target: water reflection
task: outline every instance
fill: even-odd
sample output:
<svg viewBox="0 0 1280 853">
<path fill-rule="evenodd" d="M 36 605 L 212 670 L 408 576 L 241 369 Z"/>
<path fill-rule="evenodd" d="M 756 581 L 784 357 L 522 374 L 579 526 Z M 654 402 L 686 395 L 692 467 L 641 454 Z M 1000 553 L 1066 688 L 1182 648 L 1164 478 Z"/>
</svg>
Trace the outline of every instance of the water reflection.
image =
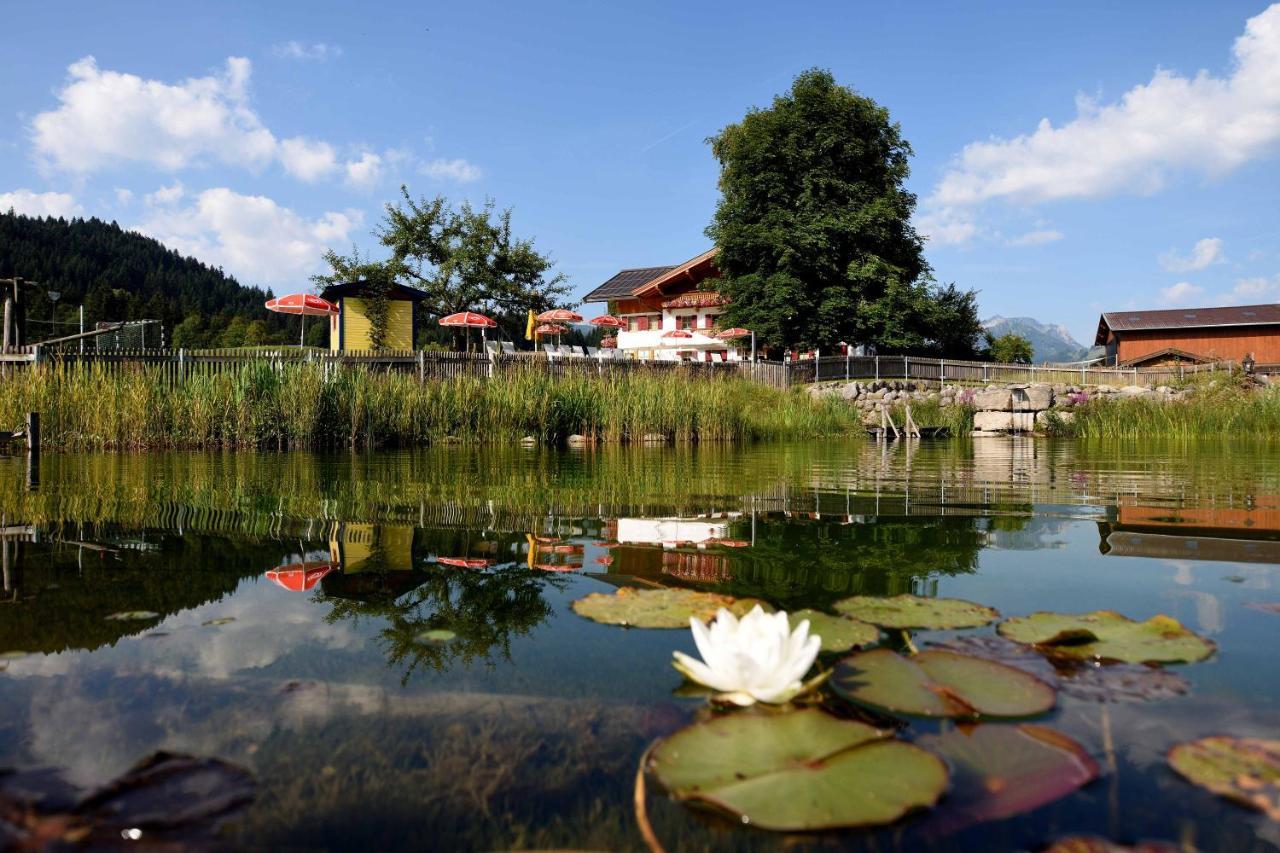
<svg viewBox="0 0 1280 853">
<path fill-rule="evenodd" d="M 935 843 L 941 849 L 1037 847 L 1052 827 L 1168 838 L 1167 814 L 1185 815 L 1202 850 L 1259 846 L 1242 815 L 1159 778 L 1157 762 L 1171 738 L 1219 731 L 1262 734 L 1276 727 L 1280 688 L 1266 655 L 1280 617 L 1249 605 L 1278 598 L 1280 457 L 1248 448 L 1098 446 L 1005 440 L 891 447 L 849 443 L 800 447 L 635 449 L 574 454 L 455 450 L 330 456 L 219 454 L 45 457 L 39 490 L 28 491 L 20 462 L 0 458 L 0 557 L 4 567 L 0 650 L 30 653 L 10 660 L 0 684 L 0 764 L 57 766 L 82 785 L 105 781 L 157 747 L 222 756 L 251 766 L 267 783 L 238 840 L 256 845 L 511 846 L 635 847 L 628 796 L 635 763 L 648 740 L 681 725 L 695 705 L 673 697 L 669 651 L 688 642 L 680 632 L 628 631 L 585 623 L 567 608 L 579 595 L 620 586 L 686 586 L 761 597 L 781 607 L 822 607 L 851 594 L 937 593 L 983 600 L 1005 611 L 1119 609 L 1137 618 L 1166 611 L 1219 641 L 1219 660 L 1189 671 L 1191 696 L 1115 713 L 1106 736 L 1117 742 L 1114 805 L 1090 790 L 1038 814 Z M 703 849 L 775 846 L 772 840 L 658 805 L 653 820 L 669 844 Z M 1098 709 L 1067 703 L 1055 724 L 1092 744 L 1101 743 Z M 846 846 L 911 846 L 910 826 L 903 835 L 842 835 Z M 153 610 L 157 620 L 121 623 L 104 617 L 123 610 Z M 443 629 L 457 635 L 450 643 L 422 642 L 423 632 Z"/>
</svg>

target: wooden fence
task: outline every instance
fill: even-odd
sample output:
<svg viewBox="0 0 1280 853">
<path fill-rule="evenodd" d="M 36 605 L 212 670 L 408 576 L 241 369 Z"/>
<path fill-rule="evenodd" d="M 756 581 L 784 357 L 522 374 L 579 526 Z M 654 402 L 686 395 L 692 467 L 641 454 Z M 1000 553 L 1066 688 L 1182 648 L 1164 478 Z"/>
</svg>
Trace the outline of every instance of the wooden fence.
<svg viewBox="0 0 1280 853">
<path fill-rule="evenodd" d="M 173 381 L 237 371 L 252 363 L 313 363 L 329 369 L 342 366 L 415 374 L 423 381 L 462 377 L 497 378 L 516 370 L 541 370 L 555 376 L 615 376 L 635 374 L 674 374 L 709 379 L 739 377 L 777 388 L 827 381 L 850 380 L 898 380 L 971 384 L 1033 382 L 1086 385 L 1108 384 L 1116 386 L 1170 384 L 1198 374 L 1231 371 L 1232 363 L 1174 365 L 1148 368 L 1075 367 L 1063 365 L 1023 365 L 899 356 L 831 356 L 785 362 L 668 362 L 559 356 L 550 358 L 544 353 L 524 352 L 497 355 L 438 351 L 331 352 L 294 348 L 180 350 L 158 349 L 47 352 L 29 345 L 0 353 L 0 371 L 38 363 L 97 365 L 112 371 L 142 364 L 158 368 Z"/>
<path fill-rule="evenodd" d="M 1228 371 L 1233 367 L 1230 362 L 1203 364 L 1181 364 L 1148 368 L 1078 367 L 1063 365 L 1025 365 L 885 355 L 881 356 L 834 356 L 792 361 L 786 365 L 790 384 L 843 380 L 901 380 L 972 384 L 1001 383 L 1038 383 L 1088 385 L 1108 384 L 1115 386 L 1138 385 L 1155 386 L 1177 382 L 1196 374 Z"/>
</svg>

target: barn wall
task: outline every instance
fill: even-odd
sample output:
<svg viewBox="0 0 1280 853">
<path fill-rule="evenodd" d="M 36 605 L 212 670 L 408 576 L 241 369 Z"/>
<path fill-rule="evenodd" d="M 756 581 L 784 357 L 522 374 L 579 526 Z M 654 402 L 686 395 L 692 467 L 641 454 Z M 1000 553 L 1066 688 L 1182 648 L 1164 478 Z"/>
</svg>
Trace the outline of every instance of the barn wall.
<svg viewBox="0 0 1280 853">
<path fill-rule="evenodd" d="M 1280 363 L 1280 326 L 1246 326 L 1197 329 L 1137 331 L 1121 331 L 1115 334 L 1119 340 L 1118 361 L 1123 362 L 1170 347 L 1174 347 L 1199 355 L 1222 360 L 1240 361 L 1251 352 L 1256 362 L 1263 364 Z"/>
<path fill-rule="evenodd" d="M 342 311 L 339 316 L 342 324 L 341 348 L 348 351 L 372 350 L 370 335 L 370 323 L 366 313 L 364 300 L 346 296 L 342 301 Z M 412 302 L 405 300 L 392 300 L 389 305 L 388 327 L 386 346 L 392 350 L 413 350 Z M 336 350 L 340 345 L 331 336 L 331 349 Z"/>
</svg>

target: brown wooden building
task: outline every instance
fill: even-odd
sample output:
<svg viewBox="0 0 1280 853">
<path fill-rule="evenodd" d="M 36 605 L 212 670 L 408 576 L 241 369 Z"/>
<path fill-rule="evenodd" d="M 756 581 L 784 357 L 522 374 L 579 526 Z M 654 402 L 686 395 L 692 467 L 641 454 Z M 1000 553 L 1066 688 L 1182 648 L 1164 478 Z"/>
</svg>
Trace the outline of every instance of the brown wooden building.
<svg viewBox="0 0 1280 853">
<path fill-rule="evenodd" d="M 1259 366 L 1280 366 L 1280 304 L 1137 311 L 1109 312 L 1101 315 L 1094 345 L 1106 346 L 1107 362 L 1125 367 L 1200 361 L 1242 361 L 1250 355 Z"/>
</svg>

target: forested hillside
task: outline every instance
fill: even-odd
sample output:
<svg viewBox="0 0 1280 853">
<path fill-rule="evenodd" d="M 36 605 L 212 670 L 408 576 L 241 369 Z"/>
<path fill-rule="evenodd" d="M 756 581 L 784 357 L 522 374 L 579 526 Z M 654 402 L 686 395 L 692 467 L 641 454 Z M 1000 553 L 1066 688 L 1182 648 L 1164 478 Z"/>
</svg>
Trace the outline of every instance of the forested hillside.
<svg viewBox="0 0 1280 853">
<path fill-rule="evenodd" d="M 22 340 L 27 342 L 75 332 L 79 305 L 85 305 L 86 328 L 99 321 L 154 319 L 163 321 L 166 338 L 175 345 L 189 347 L 250 345 L 296 341 L 297 320 L 266 312 L 263 304 L 272 294 L 259 288 L 244 286 L 222 271 L 168 249 L 158 241 L 98 219 L 45 219 L 0 212 L 0 279 L 17 275 L 40 284 L 24 290 L 26 330 Z M 58 325 L 50 325 L 56 304 L 47 296 L 50 290 L 61 294 L 56 306 Z M 324 324 L 316 322 L 317 333 L 324 334 Z"/>
</svg>

